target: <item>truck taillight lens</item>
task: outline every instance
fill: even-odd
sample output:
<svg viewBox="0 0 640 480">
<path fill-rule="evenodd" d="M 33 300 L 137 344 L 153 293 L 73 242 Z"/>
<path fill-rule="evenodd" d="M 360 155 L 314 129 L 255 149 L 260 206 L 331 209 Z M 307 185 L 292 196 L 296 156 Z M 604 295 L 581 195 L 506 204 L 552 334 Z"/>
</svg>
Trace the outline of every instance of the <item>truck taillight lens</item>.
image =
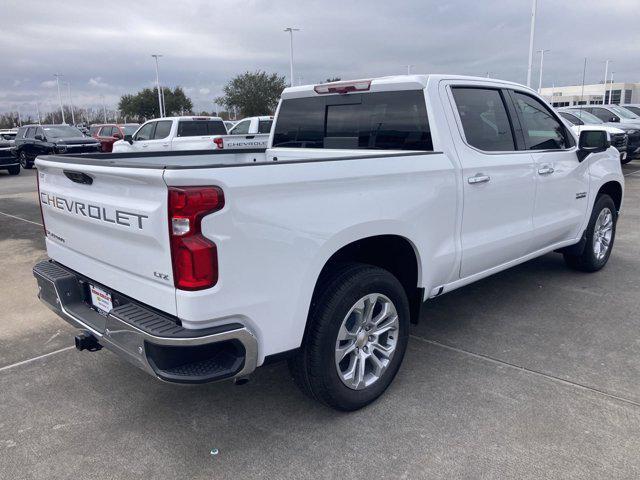
<svg viewBox="0 0 640 480">
<path fill-rule="evenodd" d="M 201 234 L 201 221 L 204 216 L 222 209 L 224 205 L 224 192 L 218 187 L 208 186 L 206 187 L 169 187 L 168 195 L 169 230 L 174 281 L 175 287 L 184 290 L 200 290 L 212 287 L 218 282 L 218 262 L 216 245 Z"/>
</svg>

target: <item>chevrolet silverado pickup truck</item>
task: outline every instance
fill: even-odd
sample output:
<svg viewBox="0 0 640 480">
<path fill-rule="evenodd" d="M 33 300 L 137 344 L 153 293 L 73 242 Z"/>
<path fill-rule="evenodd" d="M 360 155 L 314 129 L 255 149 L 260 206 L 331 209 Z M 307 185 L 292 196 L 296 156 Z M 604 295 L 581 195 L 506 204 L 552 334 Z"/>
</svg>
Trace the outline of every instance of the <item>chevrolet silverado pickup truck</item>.
<svg viewBox="0 0 640 480">
<path fill-rule="evenodd" d="M 411 322 L 417 322 L 423 302 L 548 252 L 560 252 L 569 267 L 585 272 L 600 271 L 610 258 L 623 197 L 623 177 L 617 150 L 610 146 L 607 131 L 583 131 L 578 138 L 535 91 L 514 83 L 481 78 L 441 75 L 411 75 L 286 88 L 281 97 L 267 149 L 257 149 L 38 157 L 37 162 L 40 200 L 49 259 L 34 266 L 41 301 L 80 331 L 75 346 L 92 351 L 105 347 L 157 378 L 175 383 L 201 383 L 224 379 L 244 381 L 257 366 L 286 357 L 295 382 L 308 395 L 338 410 L 357 410 L 378 398 L 393 380 L 405 355 Z"/>
</svg>

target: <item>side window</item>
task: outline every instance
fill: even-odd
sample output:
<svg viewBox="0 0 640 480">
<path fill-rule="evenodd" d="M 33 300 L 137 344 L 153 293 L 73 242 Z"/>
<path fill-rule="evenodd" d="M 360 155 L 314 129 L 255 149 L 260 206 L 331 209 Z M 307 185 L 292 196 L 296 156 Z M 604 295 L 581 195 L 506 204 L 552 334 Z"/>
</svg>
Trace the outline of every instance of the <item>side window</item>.
<svg viewBox="0 0 640 480">
<path fill-rule="evenodd" d="M 99 136 L 104 137 L 108 137 L 112 136 L 113 128 L 114 127 L 109 126 L 107 127 L 102 127 Z"/>
<path fill-rule="evenodd" d="M 230 133 L 235 135 L 238 134 L 238 135 L 243 134 L 248 134 L 250 126 L 250 120 L 246 120 L 241 122 L 234 127 Z"/>
<path fill-rule="evenodd" d="M 537 99 L 528 95 L 518 92 L 514 92 L 513 96 L 515 102 L 515 106 L 520 116 L 522 124 L 525 141 L 525 145 L 528 150 L 554 150 L 567 148 L 572 146 L 564 126 L 559 120 L 554 117 L 549 108 Z"/>
<path fill-rule="evenodd" d="M 172 121 L 158 121 L 153 139 L 163 139 L 168 137 L 171 131 Z"/>
<path fill-rule="evenodd" d="M 593 108 L 592 113 L 600 119 L 605 122 L 610 122 L 613 116 L 617 118 L 618 117 L 606 109 L 602 108 Z M 619 122 L 619 117 L 618 120 Z"/>
<path fill-rule="evenodd" d="M 467 142 L 471 145 L 483 151 L 512 151 L 516 150 L 512 131 L 505 105 L 500 91 L 495 89 L 454 87 L 452 90 Z"/>
<path fill-rule="evenodd" d="M 266 134 L 270 133 L 270 132 L 273 122 L 272 120 L 260 120 L 258 124 L 258 133 L 261 134 Z"/>
<path fill-rule="evenodd" d="M 33 139 L 35 135 L 35 127 L 29 127 L 26 132 L 24 136 L 26 138 L 28 138 Z"/>
<path fill-rule="evenodd" d="M 155 129 L 155 126 L 157 122 L 151 122 L 141 127 L 141 128 L 137 133 L 135 136 L 135 140 L 149 140 L 153 137 L 153 133 Z"/>
<path fill-rule="evenodd" d="M 42 128 L 40 127 L 38 127 L 35 131 L 35 136 L 42 136 L 40 137 L 45 138 L 44 132 Z"/>
</svg>

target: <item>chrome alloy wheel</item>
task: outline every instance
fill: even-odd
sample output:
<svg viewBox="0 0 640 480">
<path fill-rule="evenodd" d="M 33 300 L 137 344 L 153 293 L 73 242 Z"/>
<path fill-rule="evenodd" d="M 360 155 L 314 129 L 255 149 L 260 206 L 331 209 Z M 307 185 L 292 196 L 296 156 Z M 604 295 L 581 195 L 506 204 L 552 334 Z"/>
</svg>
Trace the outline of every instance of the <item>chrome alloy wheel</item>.
<svg viewBox="0 0 640 480">
<path fill-rule="evenodd" d="M 595 222 L 593 238 L 593 251 L 596 258 L 599 261 L 603 260 L 609 250 L 613 233 L 613 214 L 609 208 L 604 208 L 599 214 Z"/>
<path fill-rule="evenodd" d="M 390 364 L 397 346 L 399 323 L 396 307 L 390 299 L 382 294 L 374 293 L 365 296 L 358 300 L 351 308 L 343 320 L 338 333 L 335 348 L 335 362 L 338 374 L 342 382 L 348 387 L 355 390 L 360 390 L 370 386 L 379 380 Z"/>
</svg>

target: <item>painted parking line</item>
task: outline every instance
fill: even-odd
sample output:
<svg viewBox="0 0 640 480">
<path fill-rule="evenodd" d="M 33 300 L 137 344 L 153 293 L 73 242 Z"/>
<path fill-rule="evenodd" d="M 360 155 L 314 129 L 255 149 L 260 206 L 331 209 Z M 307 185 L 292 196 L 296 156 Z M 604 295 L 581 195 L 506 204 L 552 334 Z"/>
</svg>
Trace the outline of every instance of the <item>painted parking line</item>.
<svg viewBox="0 0 640 480">
<path fill-rule="evenodd" d="M 25 219 L 24 218 L 9 214 L 2 212 L 0 212 L 0 215 L 3 215 L 8 217 L 26 222 L 31 224 L 40 226 L 40 227 L 44 226 L 40 223 Z"/>
<path fill-rule="evenodd" d="M 624 176 L 634 175 L 635 174 L 640 173 L 640 169 L 634 171 L 633 172 L 625 173 Z"/>
<path fill-rule="evenodd" d="M 491 356 L 477 353 L 435 341 L 412 334 L 409 336 L 418 341 L 451 351 L 491 363 L 510 368 L 529 374 L 576 389 L 587 391 L 638 407 L 640 407 L 640 403 L 632 399 L 630 399 L 599 389 L 565 379 L 501 360 Z"/>
<path fill-rule="evenodd" d="M 0 368 L 0 372 L 1 372 L 20 366 L 31 363 L 38 360 L 75 348 L 76 347 L 72 345 L 64 348 L 35 357 L 6 366 Z"/>
</svg>

